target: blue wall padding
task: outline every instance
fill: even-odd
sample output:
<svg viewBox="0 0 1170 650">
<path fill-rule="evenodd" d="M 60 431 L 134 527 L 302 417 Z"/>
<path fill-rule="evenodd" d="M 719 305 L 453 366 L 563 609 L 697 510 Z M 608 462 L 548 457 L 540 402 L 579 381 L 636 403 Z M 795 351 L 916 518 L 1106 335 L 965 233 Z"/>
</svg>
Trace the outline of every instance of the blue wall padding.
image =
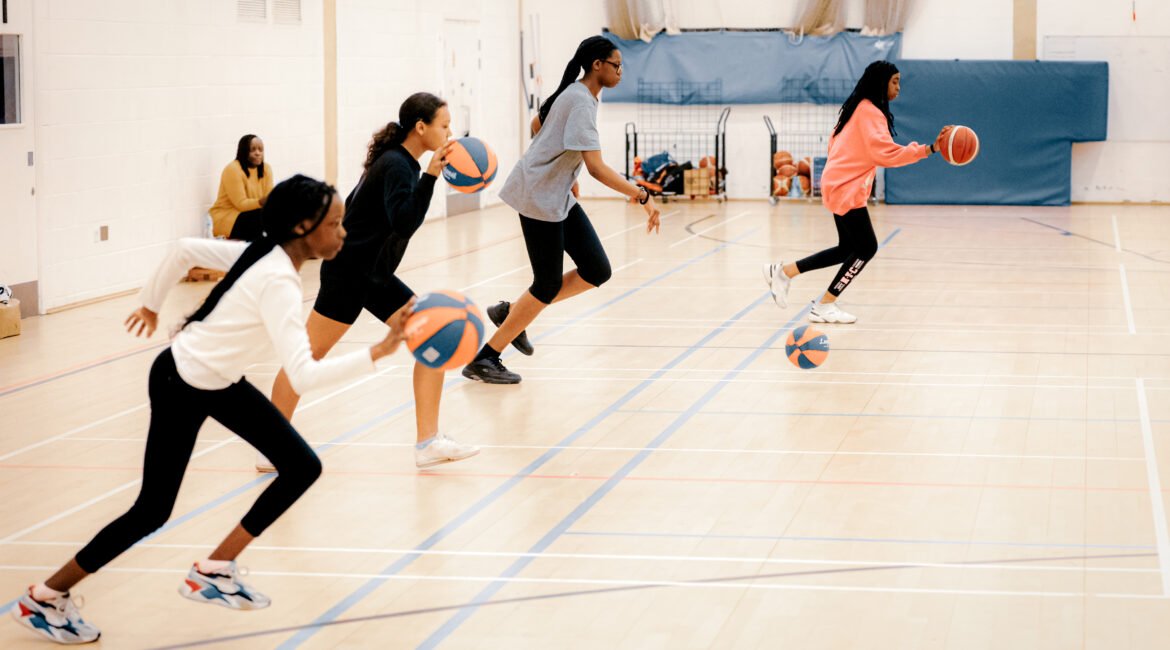
<svg viewBox="0 0 1170 650">
<path fill-rule="evenodd" d="M 653 82 L 707 82 L 722 80 L 722 104 L 780 103 L 785 102 L 838 103 L 844 99 L 835 92 L 824 92 L 823 80 L 843 80 L 851 86 L 871 61 L 900 57 L 901 34 L 880 37 L 862 36 L 853 32 L 843 32 L 830 37 L 805 37 L 797 44 L 784 32 L 717 32 L 688 32 L 671 36 L 661 32 L 649 43 L 639 40 L 622 40 L 610 33 L 605 34 L 621 51 L 625 68 L 622 83 L 604 93 L 605 102 L 638 102 L 638 79 Z M 663 97 L 662 104 L 690 104 L 695 98 L 673 93 Z"/>
<path fill-rule="evenodd" d="M 886 170 L 885 200 L 892 204 L 963 204 L 1068 205 L 1071 197 L 1071 143 L 1106 139 L 1108 83 L 1108 63 L 1100 62 L 905 60 L 896 62 L 902 74 L 900 97 L 892 103 L 898 142 L 930 143 L 945 124 L 962 124 L 973 128 L 981 140 L 978 158 L 964 167 L 952 166 L 937 156 L 907 167 Z"/>
</svg>

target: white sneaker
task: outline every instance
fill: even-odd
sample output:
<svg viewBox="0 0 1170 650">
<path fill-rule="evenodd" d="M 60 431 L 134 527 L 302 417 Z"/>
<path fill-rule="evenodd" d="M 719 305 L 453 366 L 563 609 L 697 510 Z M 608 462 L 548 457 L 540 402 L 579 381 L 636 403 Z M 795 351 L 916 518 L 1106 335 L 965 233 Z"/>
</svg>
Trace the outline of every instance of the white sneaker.
<svg viewBox="0 0 1170 650">
<path fill-rule="evenodd" d="M 84 644 L 96 641 L 101 634 L 99 629 L 83 620 L 79 612 L 80 602 L 74 600 L 67 593 L 47 601 L 37 601 L 32 596 L 30 587 L 12 608 L 12 615 L 22 626 L 47 639 L 60 644 Z"/>
<path fill-rule="evenodd" d="M 179 592 L 183 597 L 199 602 L 219 605 L 230 609 L 245 610 L 263 609 L 271 605 L 271 600 L 265 595 L 255 591 L 240 581 L 240 575 L 246 575 L 246 570 L 237 567 L 236 561 L 232 561 L 222 572 L 204 573 L 199 570 L 198 564 L 193 565 L 184 581 L 179 588 Z"/>
<path fill-rule="evenodd" d="M 415 452 L 416 468 L 423 469 L 446 463 L 458 461 L 477 455 L 480 451 L 478 447 L 462 444 L 440 433 L 431 439 L 430 443 L 421 449 L 416 447 Z"/>
<path fill-rule="evenodd" d="M 257 452 L 256 454 L 255 467 L 258 472 L 265 473 L 275 473 L 276 469 L 271 461 L 261 453 Z"/>
<path fill-rule="evenodd" d="M 762 268 L 765 279 L 769 287 L 773 300 L 780 308 L 786 308 L 788 303 L 787 297 L 792 280 L 783 271 L 784 263 L 782 260 L 776 263 L 763 263 Z"/>
<path fill-rule="evenodd" d="M 825 305 L 813 300 L 808 319 L 811 323 L 846 324 L 852 324 L 856 322 L 857 317 L 844 311 L 837 306 L 836 301 Z"/>
</svg>

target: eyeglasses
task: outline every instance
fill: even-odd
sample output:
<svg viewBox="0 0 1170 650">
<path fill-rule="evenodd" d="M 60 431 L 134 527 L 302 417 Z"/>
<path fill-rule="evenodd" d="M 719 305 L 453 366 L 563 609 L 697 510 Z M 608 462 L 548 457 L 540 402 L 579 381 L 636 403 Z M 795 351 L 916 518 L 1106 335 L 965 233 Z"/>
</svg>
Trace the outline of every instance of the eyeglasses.
<svg viewBox="0 0 1170 650">
<path fill-rule="evenodd" d="M 624 69 L 624 63 L 616 63 L 612 61 L 606 60 L 602 62 L 610 65 L 614 67 L 614 69 L 620 72 Z"/>
</svg>

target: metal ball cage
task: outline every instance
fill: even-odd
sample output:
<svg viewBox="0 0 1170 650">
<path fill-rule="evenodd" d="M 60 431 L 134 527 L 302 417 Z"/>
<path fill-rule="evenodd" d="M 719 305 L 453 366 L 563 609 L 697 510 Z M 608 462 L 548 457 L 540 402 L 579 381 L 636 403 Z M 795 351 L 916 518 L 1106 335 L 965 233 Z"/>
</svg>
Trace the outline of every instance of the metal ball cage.
<svg viewBox="0 0 1170 650">
<path fill-rule="evenodd" d="M 625 176 L 665 201 L 677 197 L 709 197 L 721 202 L 726 200 L 726 127 L 731 108 L 722 106 L 722 81 L 690 82 L 686 81 L 654 82 L 638 80 L 637 120 L 625 124 Z M 652 155 L 667 153 L 681 173 L 714 167 L 705 191 L 672 191 L 651 180 L 637 177 L 635 160 L 642 152 Z M 703 165 L 704 161 L 714 164 Z"/>
</svg>

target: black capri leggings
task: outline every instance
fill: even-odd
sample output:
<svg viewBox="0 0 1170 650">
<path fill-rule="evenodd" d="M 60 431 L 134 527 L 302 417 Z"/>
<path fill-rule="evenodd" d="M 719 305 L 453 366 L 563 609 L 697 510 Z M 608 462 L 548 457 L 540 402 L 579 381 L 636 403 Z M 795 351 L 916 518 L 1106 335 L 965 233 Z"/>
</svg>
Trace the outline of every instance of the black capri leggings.
<svg viewBox="0 0 1170 650">
<path fill-rule="evenodd" d="M 76 556 L 77 563 L 88 573 L 94 573 L 140 540 L 162 526 L 169 518 L 200 428 L 205 419 L 210 416 L 251 444 L 273 462 L 278 474 L 240 522 L 250 535 L 258 536 L 294 503 L 320 475 L 322 467 L 318 457 L 271 402 L 253 386 L 243 379 L 225 389 L 209 391 L 192 387 L 179 377 L 170 347 L 156 358 L 149 376 L 151 416 L 145 452 L 142 485 L 136 501 L 130 509 L 99 532 Z"/>
<path fill-rule="evenodd" d="M 851 210 L 844 215 L 834 215 L 834 222 L 838 233 L 839 241 L 837 246 L 819 252 L 795 262 L 798 271 L 802 273 L 840 264 L 840 268 L 829 286 L 828 293 L 837 297 L 861 271 L 877 252 L 878 244 L 868 212 L 865 207 Z"/>
<path fill-rule="evenodd" d="M 609 280 L 612 274 L 611 266 L 599 238 L 586 214 L 579 204 L 575 204 L 570 210 L 565 220 L 560 222 L 546 222 L 520 215 L 521 226 L 534 276 L 529 292 L 541 303 L 550 305 L 561 289 L 563 272 L 563 260 L 565 252 L 573 260 L 582 279 L 592 286 L 597 287 Z"/>
</svg>

